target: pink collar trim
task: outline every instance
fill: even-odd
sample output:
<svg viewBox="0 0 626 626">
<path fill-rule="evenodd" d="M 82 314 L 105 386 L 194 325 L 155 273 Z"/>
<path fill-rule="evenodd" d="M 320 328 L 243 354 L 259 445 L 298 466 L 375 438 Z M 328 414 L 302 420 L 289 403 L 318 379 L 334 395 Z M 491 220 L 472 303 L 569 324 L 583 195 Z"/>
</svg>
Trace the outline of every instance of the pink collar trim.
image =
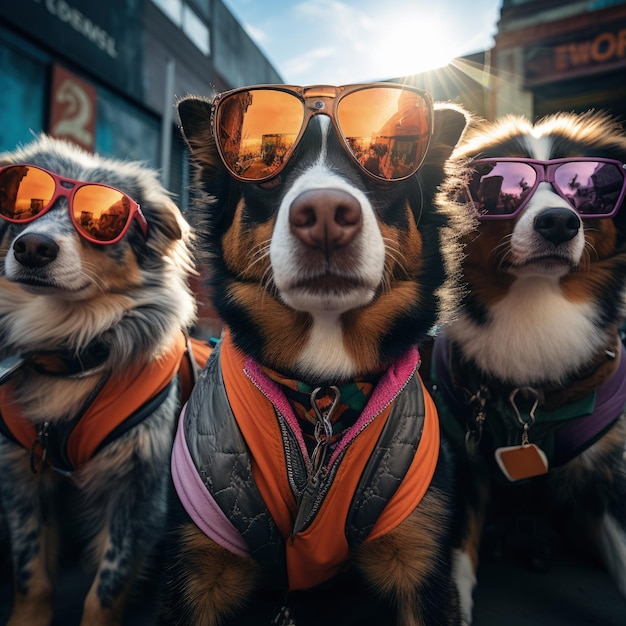
<svg viewBox="0 0 626 626">
<path fill-rule="evenodd" d="M 356 422 L 344 432 L 342 436 L 335 445 L 329 461 L 329 467 L 360 432 L 393 401 L 404 387 L 416 370 L 420 362 L 419 353 L 416 347 L 412 348 L 390 366 L 374 389 L 366 406 Z M 258 363 L 251 358 L 246 359 L 244 371 L 248 377 L 272 403 L 284 417 L 299 444 L 304 460 L 309 457 L 300 425 L 297 417 L 279 384 L 269 378 Z"/>
</svg>

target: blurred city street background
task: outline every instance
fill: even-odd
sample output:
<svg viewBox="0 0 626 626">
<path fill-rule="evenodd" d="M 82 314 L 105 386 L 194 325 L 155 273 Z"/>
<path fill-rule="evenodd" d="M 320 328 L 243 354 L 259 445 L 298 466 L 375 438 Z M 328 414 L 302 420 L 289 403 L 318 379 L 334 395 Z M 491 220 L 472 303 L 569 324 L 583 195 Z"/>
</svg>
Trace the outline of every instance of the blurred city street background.
<svg viewBox="0 0 626 626">
<path fill-rule="evenodd" d="M 264 83 L 344 83 L 383 80 L 403 82 L 430 90 L 435 100 L 451 100 L 490 120 L 508 113 L 524 114 L 532 119 L 561 110 L 604 109 L 624 121 L 626 117 L 626 2 L 606 0 L 482 0 L 474 2 L 367 1 L 157 0 L 110 0 L 100 3 L 89 0 L 0 0 L 0 151 L 11 150 L 42 130 L 114 158 L 141 160 L 159 169 L 164 184 L 184 211 L 188 205 L 190 173 L 185 150 L 174 116 L 174 102 L 185 94 L 207 95 L 245 85 Z M 481 563 L 474 626 L 626 626 L 626 604 L 605 572 L 599 567 L 562 552 L 548 574 L 531 573 L 514 562 Z M 58 611 L 53 626 L 77 626 L 82 598 L 89 584 L 76 567 L 64 572 L 55 600 Z M 151 626 L 156 590 L 147 588 L 126 621 L 126 626 Z M 0 551 L 0 625 L 7 621 L 11 600 L 10 568 L 6 551 Z M 222 326 L 209 304 L 201 303 L 199 333 L 218 337 Z"/>
</svg>

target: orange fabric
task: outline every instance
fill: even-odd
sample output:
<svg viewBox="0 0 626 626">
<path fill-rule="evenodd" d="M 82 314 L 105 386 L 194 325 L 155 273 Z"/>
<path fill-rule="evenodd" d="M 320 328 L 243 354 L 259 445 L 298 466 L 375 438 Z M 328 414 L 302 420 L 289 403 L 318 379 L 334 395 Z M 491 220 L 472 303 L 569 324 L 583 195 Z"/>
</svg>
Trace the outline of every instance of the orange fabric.
<svg viewBox="0 0 626 626">
<path fill-rule="evenodd" d="M 192 338 L 187 339 L 188 348 L 194 361 L 202 371 L 213 349 L 208 342 Z M 179 375 L 181 386 L 181 398 L 185 401 L 188 399 L 195 384 L 195 376 L 189 358 L 184 358 L 180 364 Z"/>
<path fill-rule="evenodd" d="M 118 426 L 145 403 L 165 388 L 179 370 L 186 350 L 186 337 L 181 333 L 170 350 L 159 359 L 132 372 L 111 376 L 71 433 L 67 446 L 67 456 L 73 468 L 78 469 L 90 460 L 100 443 Z M 0 405 L 5 422 L 17 440 L 29 451 L 37 437 L 37 431 L 33 424 L 22 417 L 18 406 L 11 401 L 10 383 L 0 387 Z M 206 354 L 202 350 L 198 350 L 201 358 Z M 203 367 L 205 363 L 198 363 Z"/>
<path fill-rule="evenodd" d="M 226 333 L 221 348 L 222 371 L 229 402 L 252 456 L 252 469 L 256 484 L 286 544 L 286 559 L 290 589 L 305 589 L 319 584 L 338 574 L 349 553 L 345 532 L 345 523 L 353 495 L 363 471 L 391 411 L 391 406 L 376 418 L 348 447 L 331 487 L 319 512 L 309 528 L 291 538 L 291 533 L 296 513 L 296 504 L 289 486 L 281 435 L 273 407 L 267 398 L 244 375 L 245 356 L 234 347 Z M 426 415 L 423 434 L 409 472 L 377 521 L 368 540 L 378 537 L 394 528 L 405 519 L 420 501 L 432 479 L 439 453 L 439 432 L 437 414 L 432 400 L 424 388 Z"/>
</svg>

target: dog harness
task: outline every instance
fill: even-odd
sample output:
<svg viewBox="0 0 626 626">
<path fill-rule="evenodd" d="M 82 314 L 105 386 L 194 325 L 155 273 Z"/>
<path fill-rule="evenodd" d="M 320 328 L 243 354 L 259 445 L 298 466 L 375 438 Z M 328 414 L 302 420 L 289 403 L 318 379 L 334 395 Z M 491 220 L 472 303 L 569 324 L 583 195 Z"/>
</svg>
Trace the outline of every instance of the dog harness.
<svg viewBox="0 0 626 626">
<path fill-rule="evenodd" d="M 151 414 L 168 396 L 175 378 L 179 377 L 183 403 L 187 399 L 199 371 L 205 365 L 211 349 L 207 343 L 194 339 L 187 339 L 181 332 L 167 353 L 152 362 L 133 371 L 104 378 L 97 390 L 96 394 L 69 424 L 53 424 L 48 421 L 38 428 L 22 416 L 18 406 L 12 399 L 10 385 L 0 386 L 0 433 L 31 452 L 31 467 L 37 472 L 42 466 L 44 461 L 58 472 L 68 475 L 82 467 L 107 444 L 118 438 Z"/>
<path fill-rule="evenodd" d="M 483 383 L 475 367 L 464 367 L 462 381 L 456 379 L 451 372 L 451 362 L 458 356 L 445 335 L 441 334 L 435 340 L 433 351 L 432 382 L 431 390 L 440 415 L 443 431 L 458 448 L 465 448 L 472 454 L 473 446 L 480 444 L 492 452 L 498 447 L 519 444 L 523 427 L 519 419 L 520 415 L 531 426 L 528 430 L 530 441 L 538 445 L 548 457 L 550 467 L 558 467 L 568 462 L 589 447 L 611 428 L 620 417 L 626 406 L 626 351 L 622 345 L 619 366 L 609 379 L 594 391 L 577 400 L 550 410 L 540 405 L 534 407 L 532 423 L 525 411 L 518 406 L 512 394 L 508 395 Z"/>
<path fill-rule="evenodd" d="M 271 587 L 293 590 L 311 588 L 339 574 L 350 553 L 364 541 L 380 537 L 400 524 L 418 505 L 431 482 L 439 454 L 439 428 L 436 410 L 417 373 L 419 354 L 413 349 L 383 374 L 357 421 L 321 454 L 322 461 L 316 468 L 316 452 L 309 456 L 298 420 L 279 384 L 269 378 L 258 364 L 235 348 L 227 333 L 214 351 L 180 418 L 172 455 L 172 476 L 180 501 L 195 524 L 208 537 L 234 553 L 255 558 L 264 570 L 263 580 Z"/>
</svg>

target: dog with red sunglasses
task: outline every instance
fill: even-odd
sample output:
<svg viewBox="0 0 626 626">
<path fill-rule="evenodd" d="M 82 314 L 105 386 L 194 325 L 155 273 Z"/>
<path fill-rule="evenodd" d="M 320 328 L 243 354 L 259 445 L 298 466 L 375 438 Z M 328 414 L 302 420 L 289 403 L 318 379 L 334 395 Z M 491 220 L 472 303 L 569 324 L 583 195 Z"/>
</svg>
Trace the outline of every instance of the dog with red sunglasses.
<svg viewBox="0 0 626 626">
<path fill-rule="evenodd" d="M 162 620 L 163 625 L 324 624 L 341 626 L 459 624 L 458 601 L 451 577 L 452 471 L 446 451 L 441 448 L 436 411 L 418 376 L 419 356 L 416 347 L 453 299 L 460 252 L 458 241 L 469 220 L 464 207 L 436 210 L 432 199 L 443 177 L 443 165 L 466 126 L 466 113 L 450 105 L 433 106 L 430 96 L 415 88 L 383 83 L 342 87 L 269 85 L 238 89 L 211 100 L 187 96 L 177 106 L 195 170 L 195 204 L 190 218 L 199 231 L 199 254 L 206 253 L 215 306 L 227 326 L 181 417 L 173 452 L 172 473 L 179 506 L 174 508 Z M 367 160 L 371 146 L 376 146 L 376 165 Z"/>
<path fill-rule="evenodd" d="M 479 550 L 493 557 L 524 558 L 533 570 L 546 570 L 563 534 L 604 561 L 621 592 L 626 595 L 626 419 L 626 357 L 621 339 L 626 291 L 626 225 L 624 203 L 626 188 L 626 135 L 614 120 L 602 113 L 572 114 L 559 112 L 534 124 L 519 116 L 480 124 L 468 131 L 449 163 L 449 176 L 438 199 L 445 206 L 474 206 L 480 226 L 466 241 L 462 270 L 467 289 L 457 318 L 437 337 L 433 352 L 434 393 L 445 433 L 456 449 L 459 463 L 459 491 L 465 513 L 455 566 L 465 622 L 470 624 Z"/>
<path fill-rule="evenodd" d="M 76 549 L 84 548 L 85 564 L 93 578 L 83 604 L 81 626 L 121 625 L 132 582 L 150 566 L 150 556 L 164 530 L 170 452 L 181 403 L 183 372 L 192 370 L 185 333 L 195 320 L 195 300 L 186 282 L 192 270 L 191 229 L 153 171 L 139 164 L 106 159 L 86 152 L 69 143 L 42 136 L 28 145 L 0 156 L 0 410 L 0 510 L 8 531 L 13 564 L 14 599 L 9 626 L 47 626 L 52 622 L 56 572 L 76 565 Z"/>
</svg>

